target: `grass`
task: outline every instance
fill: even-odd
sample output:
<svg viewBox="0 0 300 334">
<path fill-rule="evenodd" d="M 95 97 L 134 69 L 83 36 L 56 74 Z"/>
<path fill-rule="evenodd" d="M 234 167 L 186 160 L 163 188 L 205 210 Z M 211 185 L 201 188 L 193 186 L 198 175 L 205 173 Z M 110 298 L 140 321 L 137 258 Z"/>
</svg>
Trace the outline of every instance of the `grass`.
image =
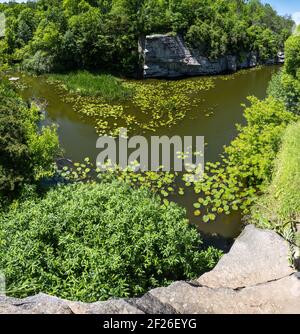
<svg viewBox="0 0 300 334">
<path fill-rule="evenodd" d="M 267 220 L 272 225 L 282 226 L 288 223 L 300 222 L 300 149 L 300 120 L 298 122 L 290 125 L 286 130 L 283 139 L 281 149 L 277 157 L 273 179 L 266 194 L 260 199 L 258 206 L 258 220 L 262 223 Z"/>
<path fill-rule="evenodd" d="M 276 198 L 278 202 L 277 208 L 277 212 L 283 219 L 294 220 L 300 218 L 300 141 L 300 122 L 289 126 L 286 131 L 283 140 L 283 144 L 277 160 L 276 168 L 274 178 L 271 187 L 272 193 L 273 191 L 272 197 Z"/>
<path fill-rule="evenodd" d="M 106 101 L 123 100 L 131 96 L 133 93 L 132 89 L 125 87 L 121 80 L 111 75 L 107 74 L 101 74 L 97 75 L 86 71 L 80 71 L 78 72 L 73 72 L 66 74 L 51 74 L 49 77 L 50 80 L 55 81 L 60 81 L 63 85 L 70 93 L 77 94 L 83 96 L 90 96 L 101 97 L 105 99 Z"/>
</svg>

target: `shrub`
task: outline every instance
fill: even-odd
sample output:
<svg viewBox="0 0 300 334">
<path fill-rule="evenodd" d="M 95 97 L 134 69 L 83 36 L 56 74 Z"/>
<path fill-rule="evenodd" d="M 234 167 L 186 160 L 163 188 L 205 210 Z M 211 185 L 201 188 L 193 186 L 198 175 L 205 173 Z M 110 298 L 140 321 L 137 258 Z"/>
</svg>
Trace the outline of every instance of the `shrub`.
<svg viewBox="0 0 300 334">
<path fill-rule="evenodd" d="M 289 74 L 284 70 L 274 75 L 273 75 L 273 76 L 269 84 L 267 93 L 274 98 L 283 102 L 288 110 L 296 114 L 300 114 L 300 81 L 296 78 Z"/>
<path fill-rule="evenodd" d="M 285 56 L 286 61 L 283 70 L 278 74 L 274 75 L 269 85 L 268 90 L 268 95 L 273 97 L 284 102 L 288 110 L 297 114 L 300 114 L 300 70 L 299 72 L 300 64 L 300 36 L 296 35 L 289 38 L 286 43 L 285 50 Z"/>
<path fill-rule="evenodd" d="M 51 175 L 53 171 L 53 159 L 58 153 L 59 144 L 55 129 L 47 127 L 38 128 L 38 122 L 40 118 L 38 110 L 35 106 L 29 108 L 14 91 L 3 79 L 0 85 L 0 198 L 8 196 L 20 189 L 24 184 L 38 181 L 43 177 Z"/>
<path fill-rule="evenodd" d="M 55 61 L 53 56 L 44 51 L 38 50 L 33 56 L 25 57 L 22 64 L 22 69 L 27 70 L 25 71 L 32 72 L 37 74 L 41 74 L 48 73 L 54 70 L 56 66 Z"/>
<path fill-rule="evenodd" d="M 274 74 L 273 75 L 268 85 L 267 91 L 267 95 L 279 100 L 285 101 L 285 96 L 282 85 L 282 71 L 279 72 Z"/>
<path fill-rule="evenodd" d="M 282 88 L 283 100 L 285 103 L 288 110 L 297 114 L 300 114 L 300 76 L 296 78 L 284 72 L 282 76 Z"/>
<path fill-rule="evenodd" d="M 286 41 L 285 46 L 285 68 L 286 72 L 294 77 L 296 77 L 297 72 L 300 67 L 300 36 L 296 35 L 297 36 L 292 36 Z"/>
<path fill-rule="evenodd" d="M 28 200 L 12 209 L 9 213 L 2 216 L 0 228 L 2 235 L 0 246 L 0 268 L 4 268 L 7 281 L 7 288 L 10 295 L 21 297 L 40 292 L 40 291 L 66 298 L 89 302 L 106 299 L 112 296 L 123 297 L 138 295 L 151 288 L 167 284 L 173 280 L 194 278 L 214 265 L 220 254 L 216 249 L 201 250 L 201 241 L 195 228 L 191 227 L 186 219 L 184 210 L 172 202 L 168 207 L 162 206 L 159 199 L 145 190 L 134 190 L 124 183 L 113 182 L 97 184 L 77 184 L 62 186 L 52 190 L 41 200 Z"/>
</svg>

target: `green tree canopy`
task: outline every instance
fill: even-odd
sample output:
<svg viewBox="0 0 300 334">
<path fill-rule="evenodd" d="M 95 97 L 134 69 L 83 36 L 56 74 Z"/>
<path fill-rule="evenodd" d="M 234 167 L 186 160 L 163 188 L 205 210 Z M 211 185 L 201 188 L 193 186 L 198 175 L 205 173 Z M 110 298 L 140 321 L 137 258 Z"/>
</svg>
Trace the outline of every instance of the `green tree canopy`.
<svg viewBox="0 0 300 334">
<path fill-rule="evenodd" d="M 11 3 L 2 6 L 7 18 L 6 40 L 7 46 L 7 51 L 11 56 L 11 61 L 16 61 L 24 58 L 29 60 L 26 66 L 35 70 L 39 66 L 38 58 L 35 62 L 30 60 L 39 51 L 46 52 L 45 56 L 51 66 L 41 68 L 50 70 L 88 68 L 99 69 L 108 68 L 130 73 L 136 69 L 138 64 L 137 45 L 138 36 L 155 33 L 178 33 L 184 36 L 191 47 L 199 49 L 203 54 L 212 58 L 216 58 L 227 53 L 236 53 L 253 50 L 259 53 L 261 59 L 274 58 L 278 50 L 282 49 L 285 41 L 290 34 L 294 23 L 289 17 L 282 17 L 277 14 L 270 5 L 264 5 L 258 0 L 142 0 L 63 0 L 40 0 L 36 3 L 24 4 Z"/>
<path fill-rule="evenodd" d="M 52 175 L 53 169 L 53 160 L 60 150 L 55 128 L 45 127 L 39 128 L 38 122 L 40 119 L 38 108 L 34 106 L 30 108 L 21 100 L 10 86 L 3 80 L 0 84 L 0 200 L 10 197 L 14 193 L 21 189 L 27 183 L 34 183 L 46 176 Z"/>
</svg>

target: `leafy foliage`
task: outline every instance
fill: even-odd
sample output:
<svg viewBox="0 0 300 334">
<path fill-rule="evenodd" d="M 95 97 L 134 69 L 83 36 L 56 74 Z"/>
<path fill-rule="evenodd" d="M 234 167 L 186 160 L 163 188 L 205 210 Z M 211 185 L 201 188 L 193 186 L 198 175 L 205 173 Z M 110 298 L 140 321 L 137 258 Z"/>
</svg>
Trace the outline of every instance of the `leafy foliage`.
<svg viewBox="0 0 300 334">
<path fill-rule="evenodd" d="M 285 69 L 286 73 L 293 76 L 294 77 L 296 77 L 300 67 L 300 37 L 298 36 L 292 36 L 286 41 L 285 46 L 285 57 L 286 55 L 285 64 Z"/>
<path fill-rule="evenodd" d="M 268 226 L 272 225 L 273 228 L 280 228 L 286 224 L 300 221 L 300 198 L 299 194 L 300 184 L 300 122 L 289 125 L 284 134 L 280 151 L 276 159 L 273 179 L 264 196 L 259 201 L 253 210 L 253 216 L 257 223 L 264 226 Z"/>
<path fill-rule="evenodd" d="M 42 178 L 53 174 L 53 159 L 58 153 L 59 144 L 55 128 L 47 127 L 43 127 L 39 128 L 38 123 L 40 119 L 38 108 L 33 105 L 30 109 L 3 79 L 0 84 L 0 183 L 0 197 L 9 196 L 21 189 L 24 184 L 38 181 Z"/>
<path fill-rule="evenodd" d="M 199 203 L 195 203 L 195 208 L 203 208 L 201 212 L 205 212 L 203 220 L 206 222 L 215 220 L 217 213 L 223 213 L 228 214 L 233 210 L 241 210 L 245 214 L 249 213 L 249 209 L 259 195 L 265 190 L 271 179 L 273 171 L 275 157 L 279 150 L 283 133 L 289 123 L 297 119 L 296 116 L 286 110 L 284 104 L 270 97 L 262 102 L 254 97 L 250 97 L 251 106 L 246 109 L 244 114 L 247 121 L 247 126 L 238 126 L 239 134 L 225 150 L 225 154 L 222 158 L 221 162 L 206 164 L 206 173 L 203 181 L 199 182 L 195 185 L 195 192 L 203 195 L 199 199 Z"/>
<path fill-rule="evenodd" d="M 40 0 L 35 3 L 21 4 L 11 3 L 0 7 L 7 17 L 7 25 L 5 41 L 2 47 L 13 62 L 24 60 L 24 67 L 38 72 L 60 70 L 89 69 L 111 69 L 128 73 L 133 73 L 138 67 L 137 41 L 138 37 L 153 33 L 178 33 L 184 36 L 190 45 L 200 50 L 203 54 L 213 58 L 229 53 L 237 54 L 246 51 L 254 51 L 259 53 L 261 59 L 274 58 L 278 50 L 283 48 L 283 44 L 292 31 L 293 21 L 289 18 L 279 16 L 270 5 L 264 5 L 258 0 L 243 1 L 231 0 L 159 0 L 144 0 L 140 1 L 122 0 L 106 1 L 98 0 L 83 0 L 79 1 L 67 0 L 62 1 L 54 0 Z M 31 61 L 32 57 L 38 58 L 42 53 L 49 66 L 45 67 L 42 62 Z"/>
<path fill-rule="evenodd" d="M 284 92 L 282 86 L 282 71 L 279 72 L 274 74 L 273 75 L 270 82 L 269 82 L 267 90 L 267 95 L 277 99 L 280 100 L 284 101 Z"/>
<path fill-rule="evenodd" d="M 200 97 L 191 99 L 190 97 L 193 93 L 211 89 L 214 85 L 214 80 L 210 78 L 203 78 L 196 81 L 186 79 L 184 80 L 168 82 L 159 82 L 123 81 L 110 75 L 96 75 L 86 71 L 73 74 L 58 74 L 49 76 L 49 82 L 62 91 L 64 100 L 72 103 L 75 110 L 82 115 L 88 116 L 95 124 L 95 128 L 100 135 L 107 134 L 114 136 L 119 135 L 120 128 L 125 127 L 130 131 L 135 129 L 142 130 L 149 130 L 154 132 L 161 127 L 170 127 L 176 124 L 185 117 Z M 65 89 L 70 94 L 65 94 Z"/>
<path fill-rule="evenodd" d="M 36 293 L 40 291 L 65 298 L 90 302 L 115 297 L 127 297 L 141 294 L 150 288 L 168 284 L 173 280 L 194 278 L 205 270 L 212 268 L 220 256 L 220 252 L 212 248 L 201 250 L 201 241 L 195 228 L 189 225 L 183 209 L 172 203 L 167 207 L 162 206 L 158 197 L 152 195 L 146 190 L 134 190 L 126 184 L 118 182 L 96 184 L 76 184 L 52 189 L 43 199 L 29 200 L 12 208 L 10 212 L 1 217 L 0 265 L 6 275 L 8 294 L 20 297 Z"/>
<path fill-rule="evenodd" d="M 272 80 L 269 85 L 268 94 L 284 102 L 288 110 L 300 115 L 300 48 L 300 36 L 296 34 L 288 39 L 285 46 L 285 64 L 283 69 L 281 73 L 272 78 Z"/>
</svg>

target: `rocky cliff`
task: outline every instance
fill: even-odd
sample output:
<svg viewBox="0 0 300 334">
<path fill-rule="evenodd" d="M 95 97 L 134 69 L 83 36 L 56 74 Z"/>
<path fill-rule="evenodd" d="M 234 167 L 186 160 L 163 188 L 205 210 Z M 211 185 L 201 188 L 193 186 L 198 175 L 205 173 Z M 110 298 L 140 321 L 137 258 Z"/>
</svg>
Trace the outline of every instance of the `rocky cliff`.
<svg viewBox="0 0 300 334">
<path fill-rule="evenodd" d="M 180 36 L 168 35 L 151 35 L 139 40 L 139 50 L 144 78 L 159 77 L 171 78 L 185 76 L 208 75 L 212 75 L 229 72 L 234 72 L 240 69 L 255 67 L 260 63 L 256 52 L 242 53 L 238 55 L 228 55 L 212 60 L 202 55 L 196 50 L 190 50 Z M 284 63 L 284 58 L 281 52 L 276 59 L 268 59 L 267 64 Z"/>
<path fill-rule="evenodd" d="M 261 313 L 300 313 L 300 275 L 289 264 L 288 260 L 290 248 L 288 243 L 275 232 L 257 229 L 253 226 L 248 226 L 236 241 L 228 254 L 224 255 L 216 267 L 210 272 L 191 282 L 176 282 L 165 288 L 158 288 L 150 291 L 142 297 L 124 300 L 115 298 L 105 302 L 98 302 L 89 304 L 78 302 L 63 300 L 59 298 L 41 294 L 21 300 L 4 296 L 0 297 L 0 313 L 27 314 L 141 314 L 204 314 L 227 313 L 235 314 L 242 313 L 256 314 Z"/>
</svg>

